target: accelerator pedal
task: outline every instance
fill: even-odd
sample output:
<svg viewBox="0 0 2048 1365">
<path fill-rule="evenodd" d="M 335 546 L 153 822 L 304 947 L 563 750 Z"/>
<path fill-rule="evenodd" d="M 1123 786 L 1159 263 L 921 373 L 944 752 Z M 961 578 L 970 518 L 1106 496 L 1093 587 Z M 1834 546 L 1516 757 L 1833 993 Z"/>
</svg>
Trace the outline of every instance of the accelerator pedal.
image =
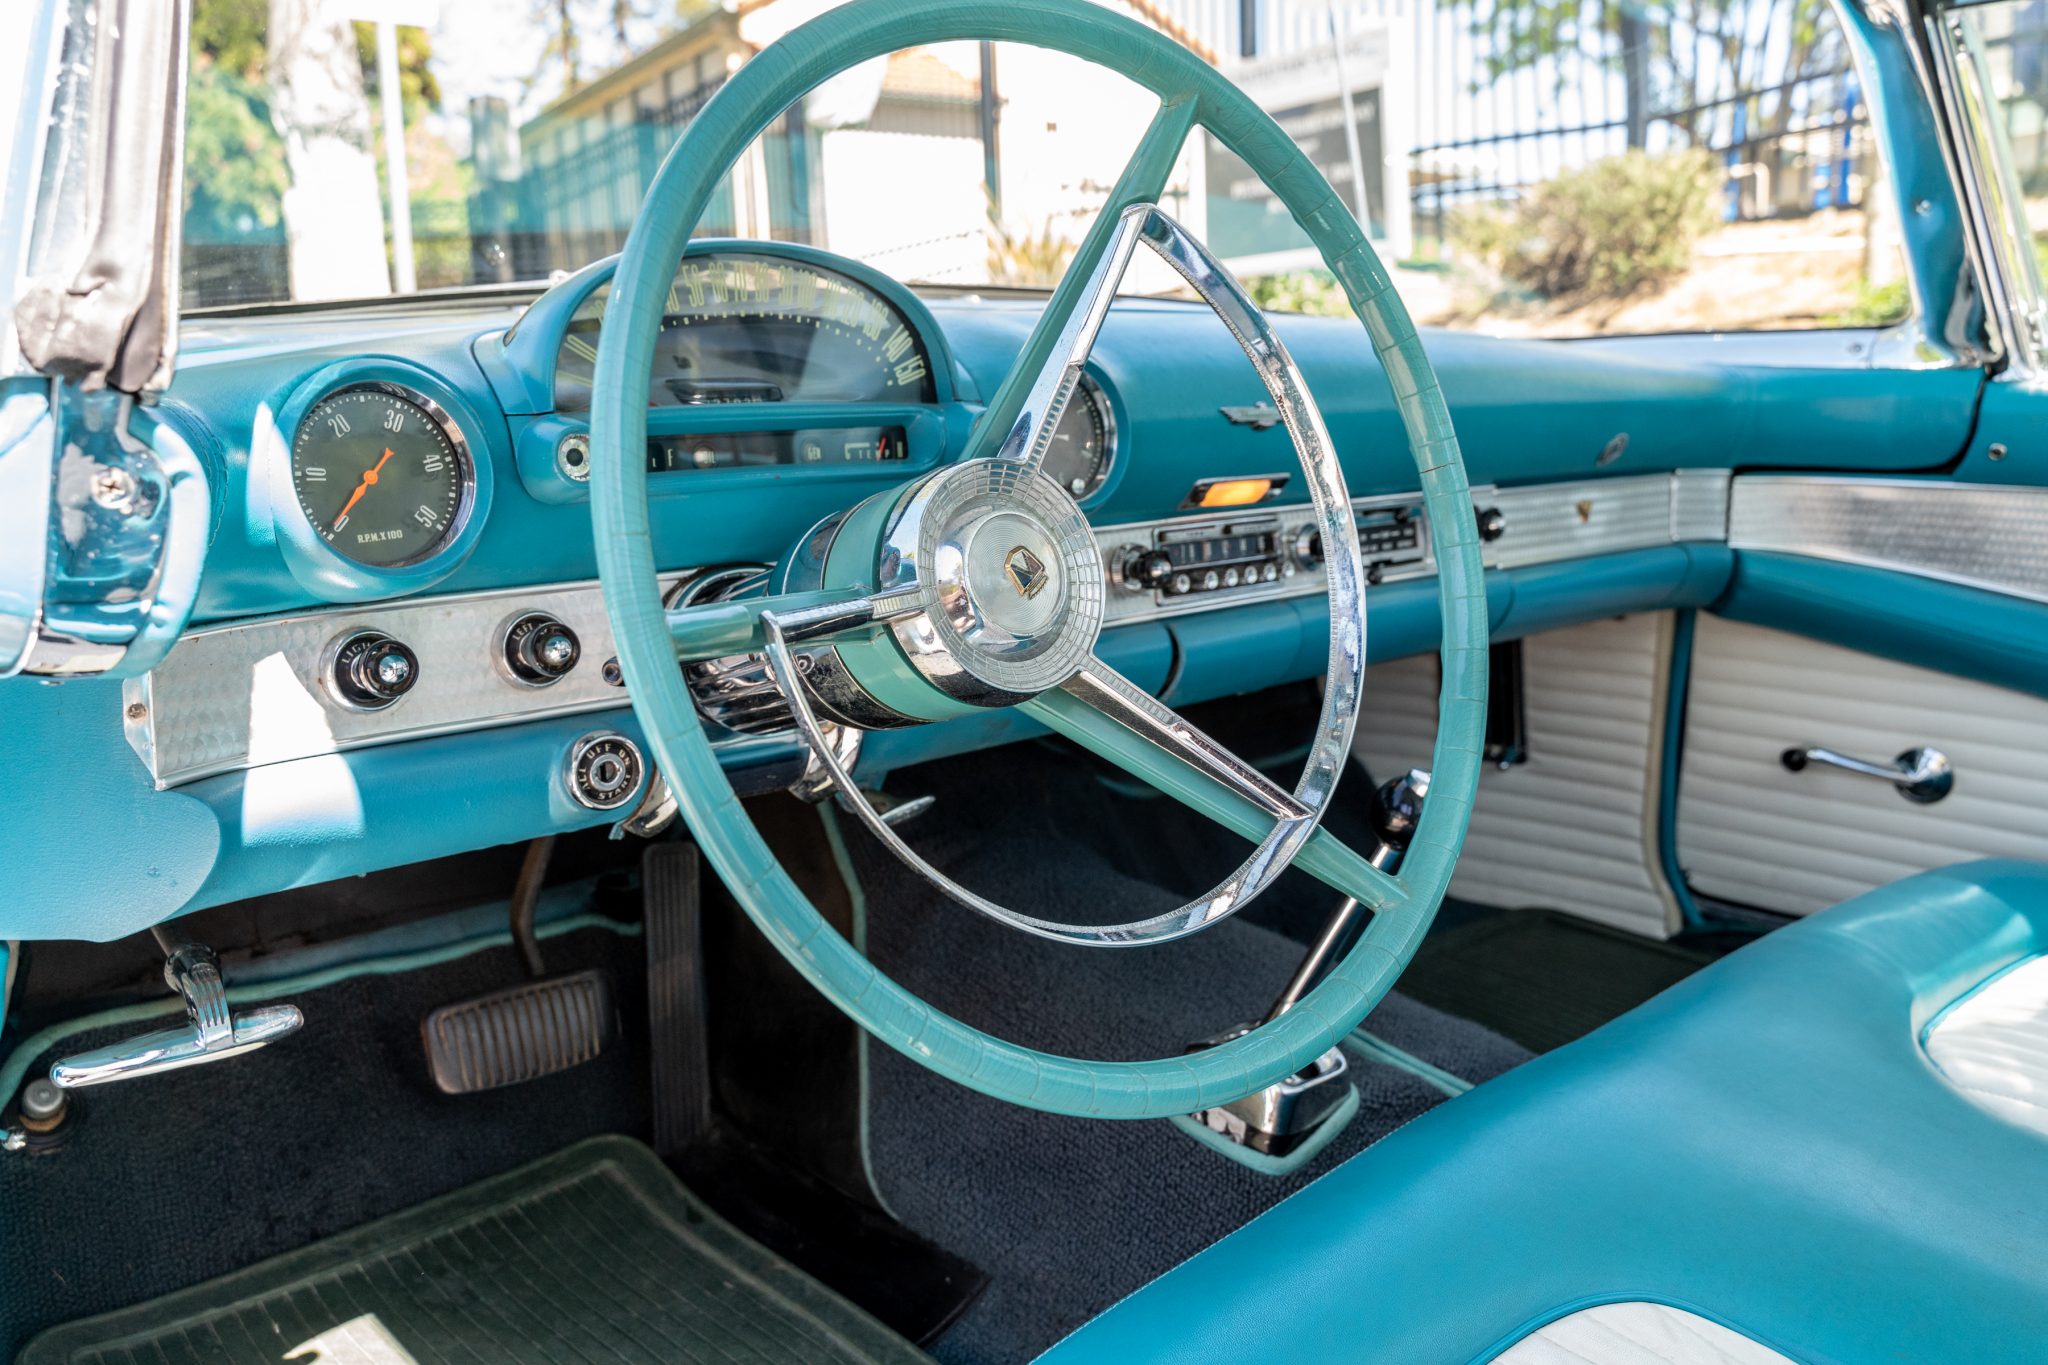
<svg viewBox="0 0 2048 1365">
<path fill-rule="evenodd" d="M 616 1032 L 616 1010 L 609 976 L 599 968 L 534 981 L 437 1008 L 423 1019 L 422 1034 L 429 1069 L 436 1086 L 447 1095 L 466 1094 L 514 1085 L 573 1068 L 596 1058 Z"/>
</svg>

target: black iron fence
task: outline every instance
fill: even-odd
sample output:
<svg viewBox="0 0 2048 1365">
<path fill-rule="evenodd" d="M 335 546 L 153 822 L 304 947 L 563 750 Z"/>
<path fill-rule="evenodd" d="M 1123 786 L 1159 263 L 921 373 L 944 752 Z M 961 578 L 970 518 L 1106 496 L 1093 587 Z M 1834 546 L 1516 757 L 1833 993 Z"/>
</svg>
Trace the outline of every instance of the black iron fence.
<svg viewBox="0 0 2048 1365">
<path fill-rule="evenodd" d="M 1410 158 L 1410 191 L 1418 243 L 1425 252 L 1443 243 L 1460 209 L 1508 202 L 1568 169 L 1632 149 L 1667 151 L 1690 147 L 1709 151 L 1723 170 L 1719 204 L 1724 220 L 1743 221 L 1798 216 L 1821 209 L 1859 209 L 1881 173 L 1868 112 L 1852 68 L 1844 65 L 1681 107 L 1475 135 L 1417 147 Z"/>
</svg>

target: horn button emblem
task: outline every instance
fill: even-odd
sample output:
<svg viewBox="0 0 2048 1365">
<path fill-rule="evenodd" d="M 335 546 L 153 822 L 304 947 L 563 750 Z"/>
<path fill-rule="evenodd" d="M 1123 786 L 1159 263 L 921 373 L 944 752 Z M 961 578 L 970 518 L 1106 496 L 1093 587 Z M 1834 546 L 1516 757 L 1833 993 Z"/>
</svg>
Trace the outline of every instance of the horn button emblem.
<svg viewBox="0 0 2048 1365">
<path fill-rule="evenodd" d="M 1043 561 L 1027 545 L 1017 545 L 1010 550 L 1004 560 L 1004 574 L 1020 595 L 1027 600 L 1034 599 L 1042 592 L 1050 578 Z"/>
</svg>

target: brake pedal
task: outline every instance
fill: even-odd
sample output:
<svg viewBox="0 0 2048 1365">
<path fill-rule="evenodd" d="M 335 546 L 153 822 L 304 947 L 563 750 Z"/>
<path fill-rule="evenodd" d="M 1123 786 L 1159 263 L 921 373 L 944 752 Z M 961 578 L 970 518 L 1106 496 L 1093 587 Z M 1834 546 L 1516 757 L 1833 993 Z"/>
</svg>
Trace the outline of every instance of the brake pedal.
<svg viewBox="0 0 2048 1365">
<path fill-rule="evenodd" d="M 450 1095 L 473 1093 L 527 1082 L 579 1066 L 598 1057 L 615 1032 L 615 1008 L 609 976 L 600 968 L 525 983 L 434 1009 L 421 1023 L 428 1066 L 436 1087 Z"/>
</svg>

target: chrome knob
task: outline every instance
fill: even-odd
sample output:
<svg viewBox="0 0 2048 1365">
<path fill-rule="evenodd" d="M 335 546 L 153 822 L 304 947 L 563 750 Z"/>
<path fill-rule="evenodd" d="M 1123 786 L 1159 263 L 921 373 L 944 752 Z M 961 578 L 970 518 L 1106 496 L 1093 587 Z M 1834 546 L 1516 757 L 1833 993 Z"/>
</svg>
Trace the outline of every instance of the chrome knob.
<svg viewBox="0 0 2048 1365">
<path fill-rule="evenodd" d="M 514 678 L 528 686 L 541 687 L 553 684 L 573 670 L 580 658 L 580 642 L 573 630 L 558 620 L 541 613 L 529 613 L 514 620 L 506 629 L 502 643 L 503 656 L 507 668 Z"/>
<path fill-rule="evenodd" d="M 1476 512 L 1476 523 L 1478 534 L 1482 542 L 1490 543 L 1499 540 L 1505 532 L 1505 516 L 1498 507 L 1493 507 Z"/>
<path fill-rule="evenodd" d="M 1430 774 L 1427 770 L 1412 769 L 1403 776 L 1383 783 L 1374 793 L 1369 808 L 1369 820 L 1380 845 L 1370 861 L 1384 871 L 1394 871 L 1417 830 L 1430 783 Z"/>
<path fill-rule="evenodd" d="M 1124 587 L 1132 591 L 1161 590 L 1167 586 L 1174 574 L 1174 565 L 1170 556 L 1163 551 L 1132 546 L 1126 548 L 1121 557 L 1121 576 Z"/>
<path fill-rule="evenodd" d="M 378 631 L 360 631 L 342 640 L 335 649 L 329 672 L 330 685 L 337 696 L 349 706 L 364 710 L 378 710 L 393 704 L 416 686 L 419 674 L 418 656 L 403 643 Z"/>
</svg>

